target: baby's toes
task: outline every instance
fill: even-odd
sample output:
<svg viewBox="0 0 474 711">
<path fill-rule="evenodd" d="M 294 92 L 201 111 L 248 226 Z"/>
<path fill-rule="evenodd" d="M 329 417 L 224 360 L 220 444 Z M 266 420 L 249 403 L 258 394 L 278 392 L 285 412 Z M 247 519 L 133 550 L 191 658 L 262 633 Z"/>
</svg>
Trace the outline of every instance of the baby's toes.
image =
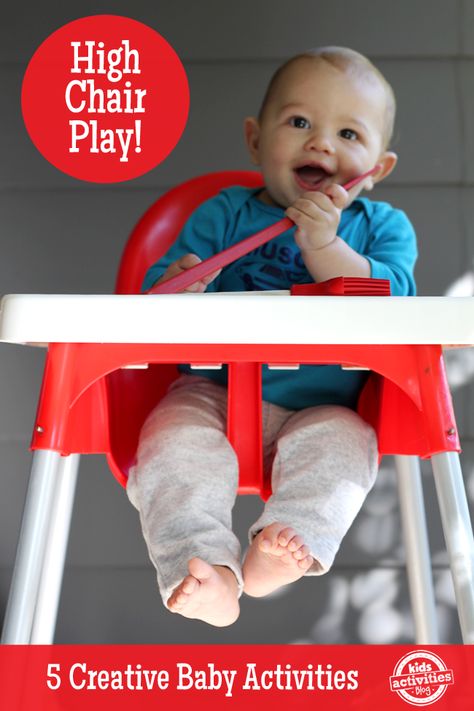
<svg viewBox="0 0 474 711">
<path fill-rule="evenodd" d="M 302 569 L 307 570 L 310 568 L 313 563 L 313 557 L 310 555 L 308 555 L 303 558 L 297 561 L 297 563 L 298 567 Z"/>
<path fill-rule="evenodd" d="M 298 549 L 293 552 L 293 557 L 298 560 L 301 560 L 307 557 L 310 553 L 310 551 L 307 545 L 302 544 Z"/>
<path fill-rule="evenodd" d="M 168 601 L 168 609 L 172 611 L 173 612 L 175 612 L 182 608 L 182 604 L 180 604 L 178 597 L 178 595 L 176 595 Z"/>
<path fill-rule="evenodd" d="M 289 547 L 289 545 L 292 540 L 296 536 L 295 531 L 291 528 L 285 528 L 278 534 L 277 541 L 278 544 L 283 547 Z"/>
<path fill-rule="evenodd" d="M 179 611 L 184 607 L 189 600 L 190 596 L 195 590 L 198 584 L 195 578 L 191 576 L 187 576 L 173 593 L 168 602 L 168 608 L 173 611 Z"/>
<path fill-rule="evenodd" d="M 304 546 L 304 542 L 302 537 L 298 535 L 295 535 L 289 542 L 287 547 L 290 552 L 295 553 L 299 550 Z"/>
<path fill-rule="evenodd" d="M 188 599 L 188 595 L 181 590 L 182 591 L 178 592 L 175 598 L 175 604 L 177 607 L 181 607 L 186 603 Z"/>
<path fill-rule="evenodd" d="M 184 579 L 184 580 L 181 586 L 181 592 L 185 593 L 188 595 L 192 594 L 195 590 L 198 584 L 198 582 L 194 577 L 190 576 L 189 576 Z"/>
</svg>

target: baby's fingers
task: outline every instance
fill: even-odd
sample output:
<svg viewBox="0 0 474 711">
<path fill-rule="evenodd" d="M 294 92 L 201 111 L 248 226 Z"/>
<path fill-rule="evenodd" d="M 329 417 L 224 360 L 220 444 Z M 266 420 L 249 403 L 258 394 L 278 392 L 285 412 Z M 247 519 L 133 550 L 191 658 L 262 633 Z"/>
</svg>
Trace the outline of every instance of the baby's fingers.
<svg viewBox="0 0 474 711">
<path fill-rule="evenodd" d="M 222 270 L 220 269 L 218 270 L 213 272 L 203 277 L 202 277 L 201 281 L 207 286 L 209 284 L 219 275 Z"/>
<path fill-rule="evenodd" d="M 192 253 L 188 253 L 183 256 L 177 260 L 176 264 L 180 270 L 185 270 L 190 268 L 194 266 L 202 261 L 197 255 Z"/>
<path fill-rule="evenodd" d="M 185 291 L 194 293 L 205 291 L 206 287 L 221 273 L 221 268 L 207 275 L 202 277 L 194 283 L 186 288 Z M 202 262 L 202 261 L 196 254 L 188 253 L 179 259 L 176 263 L 180 270 L 180 271 L 184 271 L 193 267 Z"/>
<path fill-rule="evenodd" d="M 349 194 L 344 188 L 344 187 L 336 183 L 332 183 L 325 189 L 325 193 L 332 201 L 336 208 L 341 209 L 345 207 L 347 203 L 349 198 Z"/>
<path fill-rule="evenodd" d="M 182 273 L 199 264 L 202 260 L 195 254 L 191 253 L 187 253 L 178 259 L 170 265 L 160 281 L 166 281 Z M 206 287 L 206 283 L 202 280 L 198 280 L 184 289 L 185 292 L 203 292 Z"/>
</svg>

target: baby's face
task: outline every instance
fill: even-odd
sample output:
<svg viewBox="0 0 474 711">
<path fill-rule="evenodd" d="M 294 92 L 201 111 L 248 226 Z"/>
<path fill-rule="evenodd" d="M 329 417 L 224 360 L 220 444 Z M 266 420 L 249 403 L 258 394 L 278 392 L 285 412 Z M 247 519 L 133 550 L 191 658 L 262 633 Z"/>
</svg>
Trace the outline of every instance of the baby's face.
<svg viewBox="0 0 474 711">
<path fill-rule="evenodd" d="M 250 149 L 255 162 L 261 167 L 266 187 L 261 199 L 286 208 L 305 192 L 322 190 L 331 183 L 343 184 L 374 167 L 383 152 L 386 100 L 384 89 L 375 78 L 351 76 L 322 61 L 302 60 L 287 70 L 266 107 L 261 122 L 255 124 L 256 135 L 254 145 L 249 141 Z M 349 191 L 351 201 L 364 187 L 371 187 L 371 178 Z"/>
</svg>

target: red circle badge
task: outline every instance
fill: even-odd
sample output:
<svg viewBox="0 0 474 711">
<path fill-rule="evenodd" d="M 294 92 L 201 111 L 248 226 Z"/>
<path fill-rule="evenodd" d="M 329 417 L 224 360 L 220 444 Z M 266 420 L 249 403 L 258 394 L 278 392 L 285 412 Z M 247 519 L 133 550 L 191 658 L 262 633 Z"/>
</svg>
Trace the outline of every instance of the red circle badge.
<svg viewBox="0 0 474 711">
<path fill-rule="evenodd" d="M 184 68 L 177 54 L 164 38 L 148 26 L 126 17 L 111 15 L 99 15 L 79 19 L 61 27 L 43 42 L 32 57 L 25 74 L 22 89 L 22 108 L 24 121 L 31 139 L 44 158 L 64 173 L 85 181 L 110 183 L 133 179 L 149 171 L 165 159 L 177 144 L 186 124 L 189 107 L 189 88 Z"/>
<path fill-rule="evenodd" d="M 433 704 L 445 694 L 448 686 L 454 684 L 454 674 L 452 669 L 448 669 L 443 660 L 433 652 L 425 650 L 417 650 L 404 655 L 396 664 L 390 680 L 390 689 L 398 694 L 400 698 L 409 704 L 416 706 L 425 706 Z"/>
</svg>

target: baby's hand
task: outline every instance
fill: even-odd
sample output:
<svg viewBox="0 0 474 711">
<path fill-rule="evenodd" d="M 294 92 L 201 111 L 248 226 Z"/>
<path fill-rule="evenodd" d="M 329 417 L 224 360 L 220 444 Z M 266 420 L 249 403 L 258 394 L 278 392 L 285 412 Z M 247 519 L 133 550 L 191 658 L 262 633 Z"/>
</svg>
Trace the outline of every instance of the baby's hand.
<svg viewBox="0 0 474 711">
<path fill-rule="evenodd" d="M 328 186 L 324 192 L 306 192 L 299 198 L 286 210 L 286 214 L 297 226 L 294 239 L 302 251 L 308 251 L 317 250 L 331 243 L 336 238 L 342 210 L 347 204 L 349 197 L 348 192 L 340 185 L 334 183 Z"/>
<path fill-rule="evenodd" d="M 178 274 L 189 269 L 202 261 L 196 254 L 188 253 L 171 264 L 160 279 L 158 280 L 157 284 L 164 282 Z M 208 284 L 212 282 L 217 277 L 221 270 L 220 269 L 197 281 L 183 290 L 185 292 L 200 293 L 205 291 Z"/>
</svg>

